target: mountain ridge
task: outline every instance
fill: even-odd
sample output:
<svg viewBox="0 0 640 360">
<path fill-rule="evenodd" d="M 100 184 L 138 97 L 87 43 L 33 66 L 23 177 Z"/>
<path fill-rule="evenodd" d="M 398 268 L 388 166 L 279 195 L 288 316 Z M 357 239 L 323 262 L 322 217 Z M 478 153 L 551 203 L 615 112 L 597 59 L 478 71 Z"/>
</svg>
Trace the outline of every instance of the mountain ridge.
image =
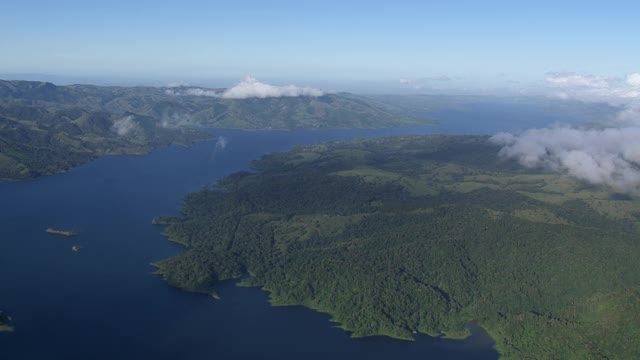
<svg viewBox="0 0 640 360">
<path fill-rule="evenodd" d="M 102 155 L 126 154 L 144 154 L 154 148 L 175 143 L 186 145 L 212 136 L 192 129 L 196 127 L 244 129 L 242 130 L 289 130 L 304 129 L 396 127 L 431 123 L 424 117 L 417 117 L 388 109 L 363 97 L 345 93 L 331 94 L 316 97 L 310 96 L 236 99 L 227 99 L 216 96 L 188 95 L 189 90 L 197 89 L 206 94 L 222 93 L 224 89 L 185 87 L 126 87 L 86 85 L 71 85 L 59 86 L 49 82 L 10 80 L 0 80 L 0 179 L 23 179 L 62 172 Z"/>
</svg>

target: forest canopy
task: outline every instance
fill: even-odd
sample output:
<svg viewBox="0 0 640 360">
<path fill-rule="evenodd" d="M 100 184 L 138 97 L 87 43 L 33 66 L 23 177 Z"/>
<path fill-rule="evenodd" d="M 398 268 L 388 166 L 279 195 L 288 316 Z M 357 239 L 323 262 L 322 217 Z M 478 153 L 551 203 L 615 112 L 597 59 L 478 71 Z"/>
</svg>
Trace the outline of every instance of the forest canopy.
<svg viewBox="0 0 640 360">
<path fill-rule="evenodd" d="M 169 284 L 191 291 L 213 294 L 219 281 L 245 276 L 240 285 L 260 287 L 270 292 L 273 305 L 301 305 L 328 313 L 354 336 L 385 335 L 410 340 L 414 331 L 433 335 L 466 336 L 465 323 L 474 319 L 492 335 L 503 358 L 636 358 L 640 356 L 640 244 L 638 230 L 640 203 L 633 197 L 619 196 L 607 188 L 590 186 L 564 176 L 524 168 L 497 155 L 499 149 L 484 137 L 431 135 L 361 140 L 295 147 L 289 152 L 266 155 L 252 164 L 259 172 L 240 172 L 186 197 L 180 216 L 155 218 L 154 223 L 166 225 L 165 236 L 188 247 L 184 253 L 154 264 Z"/>
</svg>

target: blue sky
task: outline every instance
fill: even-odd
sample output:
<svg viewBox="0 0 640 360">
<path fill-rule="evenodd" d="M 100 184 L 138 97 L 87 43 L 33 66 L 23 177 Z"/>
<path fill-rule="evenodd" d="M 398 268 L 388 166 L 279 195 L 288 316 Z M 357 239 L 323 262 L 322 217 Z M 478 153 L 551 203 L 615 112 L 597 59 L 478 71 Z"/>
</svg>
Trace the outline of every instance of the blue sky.
<svg viewBox="0 0 640 360">
<path fill-rule="evenodd" d="M 248 74 L 263 79 L 334 85 L 346 83 L 383 84 L 401 79 L 437 83 L 449 82 L 464 87 L 496 87 L 541 81 L 547 72 L 572 72 L 605 76 L 620 76 L 640 70 L 639 21 L 640 5 L 631 1 L 374 1 L 301 1 L 254 1 L 250 0 L 218 1 L 93 1 L 5 0 L 0 3 L 0 49 L 0 73 L 32 73 L 169 80 L 207 78 L 236 79 Z"/>
</svg>

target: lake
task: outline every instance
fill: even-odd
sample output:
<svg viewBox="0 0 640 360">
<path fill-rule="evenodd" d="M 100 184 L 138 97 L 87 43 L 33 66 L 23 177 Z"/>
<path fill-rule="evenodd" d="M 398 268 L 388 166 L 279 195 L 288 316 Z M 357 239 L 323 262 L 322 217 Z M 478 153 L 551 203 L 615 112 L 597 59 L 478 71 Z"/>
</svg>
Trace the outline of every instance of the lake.
<svg viewBox="0 0 640 360">
<path fill-rule="evenodd" d="M 214 136 L 223 136 L 228 142 L 223 149 L 214 140 L 198 143 L 189 148 L 176 146 L 159 149 L 146 156 L 104 157 L 63 174 L 22 182 L 0 182 L 0 308 L 13 318 L 15 333 L 0 333 L 0 355 L 4 359 L 255 359 L 354 359 L 495 359 L 499 356 L 492 348 L 492 341 L 481 328 L 472 327 L 473 336 L 464 340 L 448 340 L 419 335 L 414 342 L 378 337 L 355 339 L 329 322 L 329 316 L 299 307 L 271 307 L 268 303 L 268 294 L 258 289 L 236 287 L 232 282 L 225 282 L 218 291 L 222 298 L 220 302 L 203 295 L 187 293 L 167 286 L 153 271 L 150 262 L 170 257 L 185 249 L 161 237 L 162 228 L 151 224 L 153 216 L 177 214 L 184 195 L 233 172 L 247 169 L 250 161 L 268 152 L 288 150 L 292 145 L 392 135 L 438 133 L 483 133 L 519 129 L 533 120 L 542 125 L 557 122 L 552 118 L 541 118 L 533 111 L 526 116 L 526 122 L 496 119 L 489 113 L 458 113 L 439 114 L 440 125 L 414 128 L 373 130 L 279 131 L 256 131 L 212 130 Z M 68 238 L 45 233 L 48 227 L 78 231 L 81 236 Z M 81 246 L 80 252 L 72 252 L 72 246 Z"/>
</svg>

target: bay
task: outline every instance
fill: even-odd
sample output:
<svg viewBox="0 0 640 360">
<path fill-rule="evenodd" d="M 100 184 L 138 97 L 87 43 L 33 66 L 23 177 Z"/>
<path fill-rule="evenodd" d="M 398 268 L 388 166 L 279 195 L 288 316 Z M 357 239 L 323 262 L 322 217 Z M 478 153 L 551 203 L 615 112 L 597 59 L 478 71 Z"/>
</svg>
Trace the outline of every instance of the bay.
<svg viewBox="0 0 640 360">
<path fill-rule="evenodd" d="M 151 224 L 153 216 L 177 214 L 184 195 L 233 172 L 248 169 L 250 161 L 266 153 L 286 150 L 295 145 L 356 138 L 429 133 L 478 134 L 521 129 L 532 124 L 546 125 L 558 121 L 533 111 L 516 121 L 509 117 L 495 116 L 497 109 L 481 113 L 437 113 L 441 125 L 410 128 L 370 130 L 262 131 L 211 130 L 216 139 L 198 143 L 191 147 L 169 146 L 143 156 L 103 157 L 63 174 L 26 181 L 0 183 L 0 308 L 13 317 L 14 333 L 0 333 L 0 355 L 4 359 L 256 359 L 360 359 L 496 359 L 499 354 L 492 348 L 493 342 L 482 329 L 472 324 L 472 336 L 463 340 L 450 340 L 420 335 L 412 342 L 380 337 L 354 339 L 329 321 L 329 316 L 300 307 L 271 307 L 268 302 L 268 294 L 261 290 L 236 287 L 233 282 L 226 282 L 219 288 L 220 300 L 171 288 L 152 272 L 151 262 L 170 257 L 185 249 L 169 242 L 161 234 L 162 228 Z M 49 227 L 80 232 L 79 237 L 64 237 L 45 233 Z M 72 246 L 80 246 L 80 252 L 71 251 Z"/>
</svg>

